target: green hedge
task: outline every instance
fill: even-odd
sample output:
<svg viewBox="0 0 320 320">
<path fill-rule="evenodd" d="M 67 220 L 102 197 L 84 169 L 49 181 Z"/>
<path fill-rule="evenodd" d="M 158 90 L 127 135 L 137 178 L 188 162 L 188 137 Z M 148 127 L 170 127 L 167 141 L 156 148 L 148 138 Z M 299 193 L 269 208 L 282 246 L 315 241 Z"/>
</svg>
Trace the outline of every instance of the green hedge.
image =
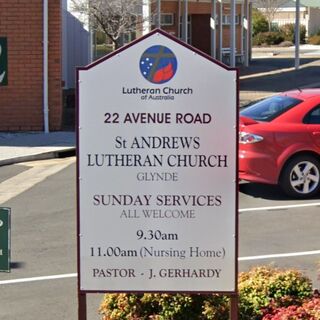
<svg viewBox="0 0 320 320">
<path fill-rule="evenodd" d="M 284 41 L 284 38 L 281 33 L 277 32 L 260 32 L 262 33 L 258 33 L 254 38 L 253 36 L 253 45 L 257 46 L 264 45 L 277 45 Z"/>
<path fill-rule="evenodd" d="M 103 320 L 208 320 L 225 320 L 229 319 L 229 297 L 213 294 L 207 295 L 191 294 L 105 294 L 100 307 L 99 312 Z M 271 305 L 275 308 L 284 307 L 290 305 L 301 305 L 305 299 L 312 296 L 312 285 L 310 280 L 301 273 L 295 270 L 283 270 L 267 267 L 258 267 L 244 273 L 239 274 L 239 300 L 240 320 L 257 320 L 262 319 L 265 309 Z"/>
<path fill-rule="evenodd" d="M 280 32 L 284 38 L 285 41 L 290 41 L 293 43 L 295 43 L 295 24 L 288 24 L 281 26 L 279 32 Z M 304 25 L 300 25 L 300 43 L 305 43 L 306 41 L 306 28 Z"/>
<path fill-rule="evenodd" d="M 260 32 L 253 36 L 253 45 L 257 46 L 264 45 L 277 45 L 283 42 L 284 41 L 288 42 L 295 43 L 295 25 L 293 24 L 287 24 L 285 25 L 280 27 L 278 31 L 266 32 Z M 306 29 L 304 25 L 300 25 L 300 43 L 305 43 L 306 41 Z"/>
<path fill-rule="evenodd" d="M 255 8 L 253 8 L 252 11 L 252 32 L 253 36 L 257 35 L 259 33 L 263 32 L 267 32 L 269 29 L 268 21 L 267 20 L 261 11 L 260 11 Z"/>
<path fill-rule="evenodd" d="M 263 314 L 263 309 L 267 307 L 271 303 L 275 306 L 280 307 L 295 304 L 301 304 L 303 300 L 312 296 L 312 282 L 298 271 L 294 270 L 286 270 L 274 269 L 267 267 L 258 267 L 246 273 L 240 274 L 239 279 L 240 311 L 241 319 L 244 320 L 260 319 Z"/>
</svg>

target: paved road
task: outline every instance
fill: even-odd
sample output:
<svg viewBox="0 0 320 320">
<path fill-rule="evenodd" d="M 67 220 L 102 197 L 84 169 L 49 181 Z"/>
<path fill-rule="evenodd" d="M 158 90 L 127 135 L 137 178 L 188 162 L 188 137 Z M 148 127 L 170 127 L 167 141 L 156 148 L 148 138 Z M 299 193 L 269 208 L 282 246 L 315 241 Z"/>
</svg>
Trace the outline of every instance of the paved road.
<svg viewBox="0 0 320 320">
<path fill-rule="evenodd" d="M 75 158 L 67 158 L 34 162 L 0 168 L 0 205 L 12 207 L 12 273 L 0 273 L 0 320 L 32 320 L 36 319 L 57 320 L 70 320 L 77 319 L 76 247 L 75 178 Z M 317 281 L 317 264 L 320 259 L 319 227 L 320 221 L 319 209 L 320 197 L 307 201 L 297 201 L 291 200 L 280 194 L 278 189 L 252 184 L 240 184 L 240 270 L 246 270 L 250 265 L 271 264 L 302 269 L 313 279 L 316 287 L 320 287 Z M 90 294 L 88 298 L 88 320 L 99 319 L 97 311 L 102 295 Z M 48 279 L 47 276 L 64 275 L 62 279 Z M 297 257 L 287 257 L 282 254 L 299 253 Z M 6 283 L 5 281 L 18 279 L 18 283 Z M 308 204 L 310 207 L 287 207 Z M 276 209 L 265 209 L 265 207 L 283 206 Z M 257 259 L 258 255 L 274 255 L 271 257 L 261 257 Z M 279 258 L 273 254 L 280 254 Z M 27 278 L 26 282 L 20 281 Z"/>
<path fill-rule="evenodd" d="M 241 183 L 240 188 L 240 248 L 239 257 L 253 257 L 244 261 L 240 261 L 240 270 L 244 270 L 253 265 L 270 264 L 281 267 L 290 268 L 295 268 L 305 272 L 312 280 L 315 288 L 320 288 L 319 273 L 320 249 L 319 231 L 320 221 L 319 209 L 320 205 L 320 195 L 310 200 L 294 200 L 289 198 L 285 195 L 276 187 L 251 183 Z M 269 257 L 258 258 L 260 255 Z"/>
<path fill-rule="evenodd" d="M 294 67 L 295 63 L 294 58 L 284 57 L 280 55 L 279 57 L 274 57 L 259 59 L 253 59 L 250 65 L 250 68 L 240 67 L 240 104 L 241 106 L 253 100 L 259 99 L 280 92 L 298 88 L 320 88 L 320 54 L 316 57 L 304 57 L 300 59 L 301 67 L 296 71 Z"/>
</svg>

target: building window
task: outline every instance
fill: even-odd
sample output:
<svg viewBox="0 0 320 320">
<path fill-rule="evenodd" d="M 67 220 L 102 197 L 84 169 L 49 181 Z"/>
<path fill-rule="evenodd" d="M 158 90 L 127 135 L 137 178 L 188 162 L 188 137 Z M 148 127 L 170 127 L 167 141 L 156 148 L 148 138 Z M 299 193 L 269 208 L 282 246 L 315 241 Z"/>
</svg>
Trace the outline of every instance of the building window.
<svg viewBox="0 0 320 320">
<path fill-rule="evenodd" d="M 187 43 L 190 44 L 191 44 L 192 39 L 191 30 L 191 15 L 188 15 L 187 24 L 188 31 L 187 32 Z M 183 25 L 183 18 L 184 17 L 180 16 L 180 36 L 179 34 L 180 39 L 182 39 Z"/>
<path fill-rule="evenodd" d="M 161 26 L 173 26 L 174 24 L 174 14 L 172 13 L 161 13 Z M 152 17 L 152 24 L 155 25 L 157 24 L 157 14 L 154 14 Z"/>
<path fill-rule="evenodd" d="M 121 35 L 122 41 L 122 45 L 127 44 L 136 39 L 136 32 L 131 32 L 129 31 L 124 33 Z"/>
<path fill-rule="evenodd" d="M 222 24 L 225 25 L 230 25 L 231 23 L 231 15 L 229 14 L 225 15 L 223 15 L 222 18 Z M 240 17 L 241 16 L 237 15 L 235 17 L 235 24 L 238 25 L 240 24 Z"/>
<path fill-rule="evenodd" d="M 174 14 L 172 13 L 164 13 L 166 14 L 161 14 L 161 25 L 164 26 L 170 26 L 174 25 Z"/>
</svg>

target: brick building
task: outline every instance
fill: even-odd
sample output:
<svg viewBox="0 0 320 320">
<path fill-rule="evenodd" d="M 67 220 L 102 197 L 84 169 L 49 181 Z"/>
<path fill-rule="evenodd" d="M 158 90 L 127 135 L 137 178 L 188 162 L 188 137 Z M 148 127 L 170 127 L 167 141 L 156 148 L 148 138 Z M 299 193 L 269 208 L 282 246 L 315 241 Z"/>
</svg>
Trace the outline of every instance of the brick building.
<svg viewBox="0 0 320 320">
<path fill-rule="evenodd" d="M 188 24 L 188 43 L 206 53 L 226 62 L 223 55 L 230 52 L 231 22 L 231 0 L 188 0 L 187 4 Z M 251 0 L 235 0 L 235 44 L 236 54 L 243 63 L 246 53 L 250 52 L 250 24 Z M 161 0 L 161 25 L 162 29 L 178 37 L 182 37 L 183 22 L 182 21 L 185 10 L 184 5 L 185 1 L 177 0 Z M 215 48 L 215 53 L 212 52 L 212 26 L 213 6 L 215 6 L 216 15 L 214 20 L 215 32 L 214 36 L 216 44 Z M 153 20 L 154 24 L 158 17 L 154 16 Z M 154 7 L 152 11 L 158 10 Z"/>
<path fill-rule="evenodd" d="M 79 60 L 80 51 L 88 53 L 81 41 L 88 42 L 88 33 L 83 30 L 81 26 L 75 27 L 77 23 L 66 12 L 66 0 L 0 0 L 0 131 L 53 131 L 62 129 L 63 115 L 73 114 L 75 110 L 63 109 L 63 89 L 74 88 L 74 66 L 87 64 L 88 58 L 84 57 Z M 216 32 L 214 38 L 217 45 L 215 51 L 215 57 L 227 63 L 230 55 L 230 0 L 188 0 L 188 43 L 207 53 L 212 55 L 212 3 L 216 6 L 215 28 Z M 177 0 L 161 0 L 161 11 L 162 29 L 181 38 L 183 10 L 182 5 L 187 1 Z M 248 42 L 250 26 L 247 24 L 245 33 L 246 8 L 251 0 L 236 0 L 235 49 L 238 57 L 243 61 L 245 54 L 249 52 Z M 46 76 L 44 65 L 46 48 L 48 52 L 48 75 Z M 46 22 L 48 23 L 48 45 L 44 39 L 44 33 Z M 46 19 L 44 14 L 45 2 L 47 6 L 48 18 Z M 71 44 L 76 45 L 72 48 L 66 48 Z"/>
<path fill-rule="evenodd" d="M 44 53 L 43 34 L 44 26 L 43 11 L 44 0 L 0 0 L 0 37 L 2 46 L 0 61 L 0 74 L 7 74 L 0 82 L 0 131 L 37 131 L 44 130 Z M 62 31 L 61 14 L 61 0 L 48 0 L 48 92 L 49 126 L 50 130 L 60 130 L 62 121 L 62 94 L 61 71 L 61 35 Z"/>
</svg>

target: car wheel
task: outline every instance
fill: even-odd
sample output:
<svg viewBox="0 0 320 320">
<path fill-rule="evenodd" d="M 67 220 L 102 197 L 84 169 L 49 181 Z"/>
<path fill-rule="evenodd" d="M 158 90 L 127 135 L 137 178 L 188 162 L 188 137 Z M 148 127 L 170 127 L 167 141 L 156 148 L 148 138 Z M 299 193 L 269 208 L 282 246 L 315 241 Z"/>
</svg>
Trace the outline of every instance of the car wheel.
<svg viewBox="0 0 320 320">
<path fill-rule="evenodd" d="M 302 155 L 294 158 L 289 161 L 286 165 L 281 175 L 280 181 L 280 185 L 285 193 L 296 198 L 306 198 L 310 197 L 314 195 L 319 191 L 320 187 L 320 162 L 315 157 L 308 155 Z"/>
</svg>

